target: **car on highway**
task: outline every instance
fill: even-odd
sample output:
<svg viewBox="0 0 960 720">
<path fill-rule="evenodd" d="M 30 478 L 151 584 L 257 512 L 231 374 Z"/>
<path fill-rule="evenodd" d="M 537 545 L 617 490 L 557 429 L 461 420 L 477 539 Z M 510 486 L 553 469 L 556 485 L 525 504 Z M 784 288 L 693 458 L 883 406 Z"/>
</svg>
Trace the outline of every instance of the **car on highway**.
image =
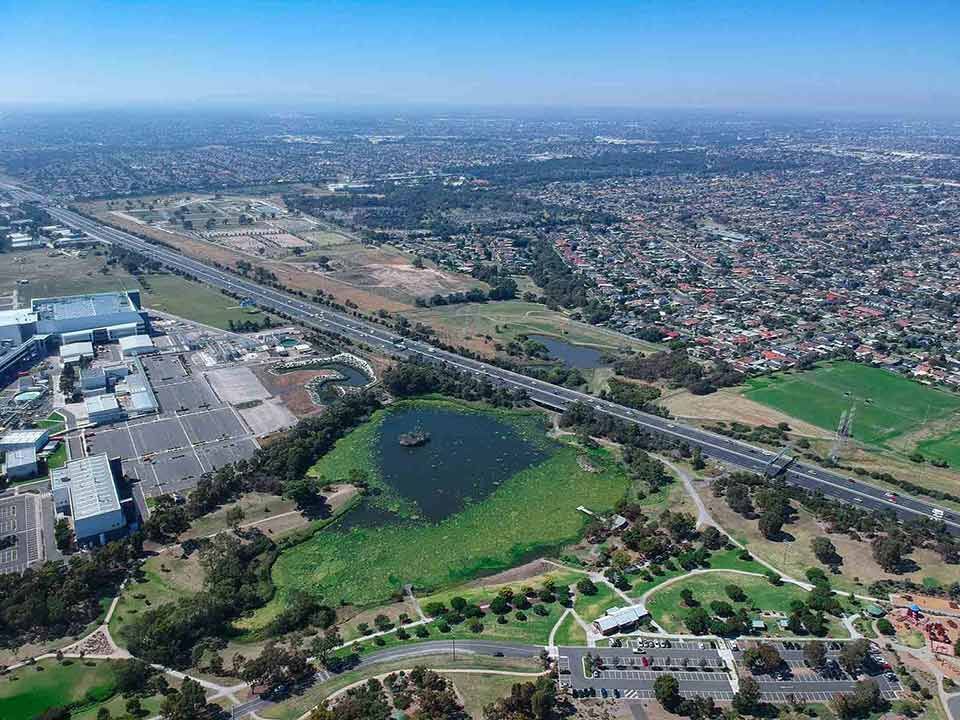
<svg viewBox="0 0 960 720">
<path fill-rule="evenodd" d="M 890 492 L 886 492 L 884 496 L 887 499 L 895 502 L 897 499 L 897 495 L 894 493 Z"/>
</svg>

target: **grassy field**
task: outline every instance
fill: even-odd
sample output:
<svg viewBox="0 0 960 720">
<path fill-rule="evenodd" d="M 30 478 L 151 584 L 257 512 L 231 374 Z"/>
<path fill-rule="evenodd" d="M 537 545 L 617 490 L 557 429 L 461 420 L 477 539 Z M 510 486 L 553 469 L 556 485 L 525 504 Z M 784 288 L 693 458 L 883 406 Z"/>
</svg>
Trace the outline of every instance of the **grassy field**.
<svg viewBox="0 0 960 720">
<path fill-rule="evenodd" d="M 522 677 L 474 673 L 451 673 L 446 676 L 452 681 L 464 703 L 464 708 L 473 720 L 483 720 L 483 708 L 501 698 L 509 696 L 513 685 L 522 682 L 528 682 L 536 679 Z"/>
<path fill-rule="evenodd" d="M 648 573 L 649 577 L 643 573 L 629 574 L 628 579 L 633 587 L 625 593 L 630 597 L 638 599 L 649 591 L 670 579 L 689 572 L 678 566 L 671 569 L 661 568 L 659 573 Z M 720 570 L 740 570 L 748 572 L 762 572 L 766 569 L 753 560 L 741 560 L 739 557 L 740 549 L 714 551 L 709 560 L 709 568 Z"/>
<path fill-rule="evenodd" d="M 600 511 L 609 510 L 623 494 L 628 482 L 623 470 L 601 451 L 594 452 L 592 461 L 603 470 L 598 473 L 586 473 L 577 465 L 578 449 L 566 445 L 547 460 L 510 478 L 485 500 L 468 506 L 464 511 L 435 525 L 407 524 L 340 532 L 333 528 L 317 533 L 312 539 L 281 554 L 273 569 L 274 580 L 281 591 L 296 588 L 325 596 L 329 601 L 369 605 L 382 601 L 407 582 L 424 590 L 463 582 L 475 576 L 504 570 L 578 538 L 586 518 L 575 509 L 582 504 Z"/>
<path fill-rule="evenodd" d="M 68 664 L 61 664 L 54 661 L 44 661 L 32 666 L 26 666 L 7 675 L 0 682 L 0 716 L 6 720 L 28 720 L 49 708 L 74 703 L 83 703 L 94 708 L 94 717 L 100 703 L 108 700 L 115 694 L 115 679 L 113 669 L 109 661 L 75 661 Z"/>
<path fill-rule="evenodd" d="M 509 588 L 517 592 L 524 586 L 540 588 L 548 581 L 552 581 L 557 587 L 568 587 L 582 578 L 584 574 L 572 571 L 558 570 L 512 582 L 491 584 L 471 584 L 452 588 L 419 598 L 420 605 L 424 605 L 434 602 L 439 602 L 449 606 L 451 598 L 456 596 L 463 597 L 467 602 L 482 605 L 488 603 L 504 588 Z"/>
<path fill-rule="evenodd" d="M 604 614 L 608 608 L 626 605 L 626 603 L 607 583 L 596 583 L 597 592 L 592 595 L 578 593 L 575 601 L 574 608 L 585 621 L 591 622 Z"/>
<path fill-rule="evenodd" d="M 921 584 L 926 577 L 931 577 L 944 587 L 960 580 L 960 566 L 943 563 L 939 555 L 928 549 L 915 550 L 910 556 L 918 565 L 917 570 L 898 575 L 885 572 L 874 560 L 869 542 L 851 540 L 847 535 L 827 533 L 806 510 L 798 509 L 795 521 L 783 526 L 785 540 L 776 542 L 768 540 L 759 531 L 757 521 L 744 518 L 730 510 L 723 498 L 714 498 L 707 488 L 702 487 L 700 494 L 714 518 L 753 554 L 770 563 L 791 577 L 803 579 L 806 569 L 816 567 L 827 570 L 816 558 L 810 546 L 813 537 L 822 536 L 831 539 L 843 561 L 840 574 L 830 576 L 832 586 L 839 590 L 865 593 L 872 582 L 884 579 L 910 580 Z"/>
<path fill-rule="evenodd" d="M 51 256 L 44 250 L 8 254 L 0 265 L 0 293 L 8 293 L 17 288 L 20 306 L 28 305 L 31 298 L 124 290 L 141 290 L 143 305 L 226 330 L 231 319 L 237 322 L 248 320 L 263 322 L 264 315 L 255 309 L 252 313 L 239 308 L 237 301 L 203 284 L 170 274 L 147 275 L 143 284 L 119 265 L 107 265 L 107 256 L 100 251 L 90 251 L 82 258 L 64 255 Z M 30 279 L 27 285 L 18 285 L 19 279 Z"/>
<path fill-rule="evenodd" d="M 689 589 L 697 601 L 709 611 L 709 603 L 714 600 L 728 601 L 737 610 L 746 607 L 752 618 L 759 618 L 762 611 L 775 612 L 787 614 L 791 603 L 795 600 L 803 601 L 807 594 L 802 588 L 786 584 L 774 587 L 765 577 L 755 577 L 734 573 L 717 572 L 695 575 L 675 582 L 655 592 L 648 598 L 647 607 L 653 618 L 668 632 L 686 632 L 684 618 L 691 610 L 682 603 L 681 592 L 685 589 Z M 743 588 L 748 600 L 742 603 L 733 603 L 726 594 L 724 589 L 727 584 L 735 584 Z M 845 637 L 849 635 L 839 622 L 829 616 L 829 636 L 834 637 Z M 790 635 L 789 631 L 783 631 L 778 627 L 774 618 L 764 618 L 767 624 L 768 634 L 777 636 Z"/>
<path fill-rule="evenodd" d="M 462 344 L 490 354 L 494 352 L 494 343 L 505 344 L 522 334 L 537 334 L 552 335 L 574 344 L 588 345 L 613 351 L 625 347 L 640 351 L 652 351 L 660 348 L 655 345 L 617 335 L 602 328 L 572 320 L 563 313 L 550 310 L 543 305 L 514 300 L 481 304 L 450 305 L 411 311 L 406 316 L 412 321 L 418 321 L 436 328 L 441 339 L 455 345 Z"/>
<path fill-rule="evenodd" d="M 171 553 L 150 557 L 142 566 L 143 582 L 131 581 L 126 585 L 109 624 L 111 635 L 118 645 L 126 647 L 124 630 L 136 617 L 139 613 L 177 599 L 200 589 L 203 581 L 203 572 L 199 565 L 198 556 L 195 552 L 186 561 Z"/>
<path fill-rule="evenodd" d="M 326 682 L 314 684 L 304 693 L 257 711 L 259 716 L 273 720 L 294 720 L 314 708 L 331 694 L 336 691 L 370 677 L 374 677 L 401 670 L 409 670 L 418 665 L 422 665 L 436 670 L 453 669 L 499 670 L 526 673 L 539 673 L 543 669 L 535 659 L 509 658 L 497 658 L 480 655 L 457 654 L 456 659 L 450 655 L 434 655 L 373 664 L 357 670 L 345 672 L 335 676 Z"/>
<path fill-rule="evenodd" d="M 586 645 L 587 640 L 585 632 L 571 613 L 563 621 L 555 634 L 554 641 L 557 646 L 579 646 Z"/>
<path fill-rule="evenodd" d="M 960 430 L 919 442 L 916 447 L 927 459 L 941 459 L 947 462 L 951 468 L 960 468 Z"/>
<path fill-rule="evenodd" d="M 143 291 L 143 303 L 146 307 L 166 312 L 218 328 L 227 329 L 231 320 L 238 323 L 248 321 L 262 323 L 265 315 L 255 308 L 249 309 L 241 309 L 237 300 L 205 285 L 185 279 L 175 275 L 152 275 L 145 279 L 149 288 Z"/>
<path fill-rule="evenodd" d="M 930 423 L 951 419 L 960 409 L 960 396 L 918 384 L 904 377 L 879 369 L 851 362 L 825 363 L 811 371 L 752 379 L 745 394 L 750 399 L 775 408 L 826 430 L 835 430 L 843 412 L 853 406 L 856 410 L 853 433 L 855 439 L 867 444 L 883 446 L 901 435 L 917 432 Z"/>
</svg>

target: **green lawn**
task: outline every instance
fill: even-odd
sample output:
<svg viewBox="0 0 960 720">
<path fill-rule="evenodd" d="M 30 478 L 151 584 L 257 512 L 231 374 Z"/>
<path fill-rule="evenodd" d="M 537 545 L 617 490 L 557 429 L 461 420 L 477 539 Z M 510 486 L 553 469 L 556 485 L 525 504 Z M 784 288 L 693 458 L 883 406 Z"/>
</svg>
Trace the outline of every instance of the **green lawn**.
<svg viewBox="0 0 960 720">
<path fill-rule="evenodd" d="M 650 573 L 651 577 L 649 579 L 642 573 L 631 574 L 627 577 L 633 587 L 625 594 L 636 599 L 642 598 L 643 594 L 672 578 L 686 574 L 688 571 L 678 566 L 673 569 L 662 568 L 659 574 Z M 709 565 L 710 569 L 725 570 L 740 570 L 760 573 L 764 572 L 765 568 L 753 560 L 746 561 L 739 559 L 740 549 L 735 549 L 715 551 L 710 556 Z"/>
<path fill-rule="evenodd" d="M 44 661 L 32 666 L 26 666 L 0 678 L 0 718 L 7 720 L 28 720 L 49 708 L 75 703 L 82 703 L 95 707 L 112 697 L 115 692 L 115 681 L 113 668 L 108 661 L 72 661 L 68 664 L 61 664 L 54 661 Z"/>
<path fill-rule="evenodd" d="M 734 609 L 746 608 L 751 618 L 765 619 L 770 635 L 790 635 L 789 631 L 781 630 L 776 623 L 776 618 L 759 618 L 762 611 L 788 614 L 791 602 L 805 600 L 807 592 L 797 586 L 786 584 L 774 587 L 765 577 L 755 577 L 734 573 L 717 572 L 694 575 L 675 582 L 653 593 L 647 600 L 647 608 L 654 620 L 669 632 L 686 632 L 684 619 L 691 609 L 685 606 L 680 593 L 688 588 L 703 608 L 710 612 L 709 603 L 715 600 L 730 602 Z M 747 597 L 747 602 L 735 603 L 726 595 L 725 588 L 729 584 L 735 584 L 742 588 Z M 832 637 L 844 637 L 848 635 L 837 620 L 828 616 L 829 626 L 828 634 Z"/>
<path fill-rule="evenodd" d="M 201 283 L 186 279 L 176 275 L 164 274 L 146 276 L 145 281 L 148 287 L 143 290 L 143 304 L 147 307 L 163 311 L 208 325 L 228 330 L 230 320 L 237 322 L 251 321 L 262 323 L 265 316 L 258 309 L 239 309 L 239 301 Z"/>
<path fill-rule="evenodd" d="M 47 466 L 50 470 L 63 466 L 67 461 L 67 443 L 63 440 L 55 451 L 47 458 Z"/>
<path fill-rule="evenodd" d="M 955 431 L 950 433 L 917 443 L 917 450 L 928 459 L 940 459 L 946 461 L 952 469 L 960 467 L 960 431 Z"/>
<path fill-rule="evenodd" d="M 142 566 L 143 582 L 131 581 L 126 584 L 109 625 L 111 636 L 122 647 L 127 646 L 123 631 L 141 613 L 165 603 L 174 601 L 190 593 L 199 591 L 204 577 L 195 553 L 189 560 L 182 560 L 177 556 L 169 553 L 149 558 Z"/>
<path fill-rule="evenodd" d="M 541 588 L 548 580 L 552 581 L 557 588 L 568 587 L 586 575 L 573 571 L 559 569 L 555 571 L 513 582 L 475 586 L 475 585 L 456 587 L 418 598 L 422 607 L 433 602 L 439 602 L 449 607 L 451 597 L 457 596 L 462 597 L 469 603 L 483 605 L 489 603 L 504 588 L 509 588 L 518 593 L 522 587 L 527 586 L 537 589 Z"/>
<path fill-rule="evenodd" d="M 47 429 L 51 435 L 55 434 L 63 430 L 66 424 L 65 418 L 59 413 L 54 411 L 45 419 L 37 421 L 36 422 L 37 427 Z"/>
<path fill-rule="evenodd" d="M 489 303 L 452 305 L 409 311 L 406 315 L 410 320 L 445 329 L 453 334 L 461 336 L 489 335 L 501 343 L 506 343 L 523 334 L 538 334 L 551 335 L 573 343 L 615 350 L 623 346 L 642 351 L 658 351 L 662 346 L 618 335 L 589 324 L 572 320 L 562 313 L 550 310 L 543 305 L 515 300 Z"/>
<path fill-rule="evenodd" d="M 752 379 L 744 395 L 750 399 L 775 408 L 791 416 L 828 430 L 835 430 L 842 413 L 854 404 L 856 409 L 853 431 L 854 438 L 868 444 L 881 445 L 905 433 L 915 431 L 932 421 L 947 419 L 960 409 L 960 396 L 918 384 L 902 376 L 883 370 L 851 362 L 835 362 L 822 365 L 811 371 Z M 938 440 L 949 447 L 939 447 L 939 452 L 960 452 L 956 437 Z"/>
<path fill-rule="evenodd" d="M 571 613 L 565 618 L 555 634 L 554 642 L 557 646 L 586 645 L 586 633 Z"/>
<path fill-rule="evenodd" d="M 612 607 L 621 607 L 628 604 L 610 586 L 605 583 L 596 582 L 597 591 L 594 595 L 577 594 L 574 607 L 578 614 L 587 622 L 592 622 L 604 614 L 606 610 Z"/>
<path fill-rule="evenodd" d="M 611 509 L 627 488 L 628 480 L 622 468 L 603 450 L 592 451 L 591 462 L 601 470 L 591 474 L 581 469 L 576 459 L 583 451 L 570 446 L 559 446 L 548 459 L 511 477 L 485 499 L 436 524 L 414 523 L 341 531 L 333 527 L 318 533 L 311 539 L 282 553 L 273 569 L 274 580 L 281 593 L 295 588 L 324 596 L 328 601 L 370 606 L 384 601 L 405 583 L 412 583 L 421 593 L 464 582 L 477 576 L 511 568 L 537 555 L 547 553 L 579 537 L 586 519 L 575 507 L 582 504 L 601 512 Z M 349 435 L 345 446 L 352 447 Z"/>
</svg>

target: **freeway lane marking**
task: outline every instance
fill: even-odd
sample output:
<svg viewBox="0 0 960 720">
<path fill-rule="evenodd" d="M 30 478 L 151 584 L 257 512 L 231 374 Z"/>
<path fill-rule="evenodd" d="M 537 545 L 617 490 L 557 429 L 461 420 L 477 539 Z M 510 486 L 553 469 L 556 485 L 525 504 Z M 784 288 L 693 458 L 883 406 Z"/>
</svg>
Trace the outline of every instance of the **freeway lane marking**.
<svg viewBox="0 0 960 720">
<path fill-rule="evenodd" d="M 316 322 L 318 306 L 312 306 L 246 280 L 235 279 L 227 273 L 182 255 L 142 241 L 121 231 L 106 227 L 72 212 L 59 209 L 48 209 L 61 222 L 78 227 L 89 234 L 131 246 L 139 251 L 159 257 L 167 264 L 184 268 L 213 282 L 261 298 L 298 316 L 306 315 L 308 319 L 300 318 L 306 324 L 318 327 L 329 325 L 340 328 L 347 333 L 369 338 L 380 344 L 388 345 L 399 337 L 371 327 L 372 333 L 333 311 L 323 309 L 322 323 Z M 556 392 L 556 386 L 499 368 L 485 369 L 485 364 L 475 361 L 466 361 L 443 351 L 421 349 L 421 343 L 411 342 L 408 350 L 429 359 L 433 358 L 473 373 L 488 375 L 500 381 L 549 396 L 565 403 L 578 401 L 585 402 L 602 412 L 646 428 L 731 455 L 729 461 L 756 472 L 754 466 L 772 457 L 772 453 L 762 449 L 757 453 L 742 450 L 753 447 L 708 431 L 684 427 L 680 431 L 646 419 L 643 414 L 625 413 L 606 401 L 601 407 L 593 397 L 573 391 Z M 787 480 L 800 478 L 812 483 L 831 487 L 840 492 L 839 499 L 846 500 L 848 495 L 856 495 L 899 511 L 930 518 L 932 507 L 912 498 L 908 500 L 922 509 L 902 503 L 898 503 L 856 488 L 870 488 L 879 494 L 886 491 L 851 479 L 852 485 L 842 485 L 828 478 L 814 475 L 802 470 L 789 470 L 785 476 Z M 945 520 L 947 525 L 960 529 L 960 524 Z"/>
</svg>

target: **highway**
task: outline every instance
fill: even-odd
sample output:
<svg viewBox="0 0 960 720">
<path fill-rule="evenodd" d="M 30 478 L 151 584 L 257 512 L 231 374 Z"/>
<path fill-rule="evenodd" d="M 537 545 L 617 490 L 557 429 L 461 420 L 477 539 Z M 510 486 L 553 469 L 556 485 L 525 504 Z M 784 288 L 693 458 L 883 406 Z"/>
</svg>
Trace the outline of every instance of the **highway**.
<svg viewBox="0 0 960 720">
<path fill-rule="evenodd" d="M 250 299 L 262 308 L 286 314 L 305 326 L 336 333 L 396 356 L 423 359 L 488 379 L 492 383 L 526 391 L 534 402 L 560 410 L 578 402 L 589 404 L 597 411 L 637 425 L 647 431 L 700 447 L 704 455 L 742 469 L 762 473 L 776 456 L 774 452 L 679 422 L 654 416 L 576 391 L 564 388 L 436 348 L 428 344 L 406 339 L 384 327 L 327 308 L 213 267 L 165 247 L 149 243 L 128 233 L 111 228 L 66 209 L 50 205 L 41 196 L 9 186 L 4 186 L 22 199 L 44 202 L 49 214 L 63 224 L 83 232 L 95 239 L 130 249 L 210 285 Z M 919 517 L 931 518 L 936 505 L 913 497 L 898 495 L 894 497 L 884 490 L 858 479 L 812 465 L 794 463 L 781 474 L 785 481 L 832 498 L 874 510 L 893 510 L 902 521 Z M 947 510 L 942 517 L 949 532 L 960 535 L 960 516 Z"/>
</svg>

